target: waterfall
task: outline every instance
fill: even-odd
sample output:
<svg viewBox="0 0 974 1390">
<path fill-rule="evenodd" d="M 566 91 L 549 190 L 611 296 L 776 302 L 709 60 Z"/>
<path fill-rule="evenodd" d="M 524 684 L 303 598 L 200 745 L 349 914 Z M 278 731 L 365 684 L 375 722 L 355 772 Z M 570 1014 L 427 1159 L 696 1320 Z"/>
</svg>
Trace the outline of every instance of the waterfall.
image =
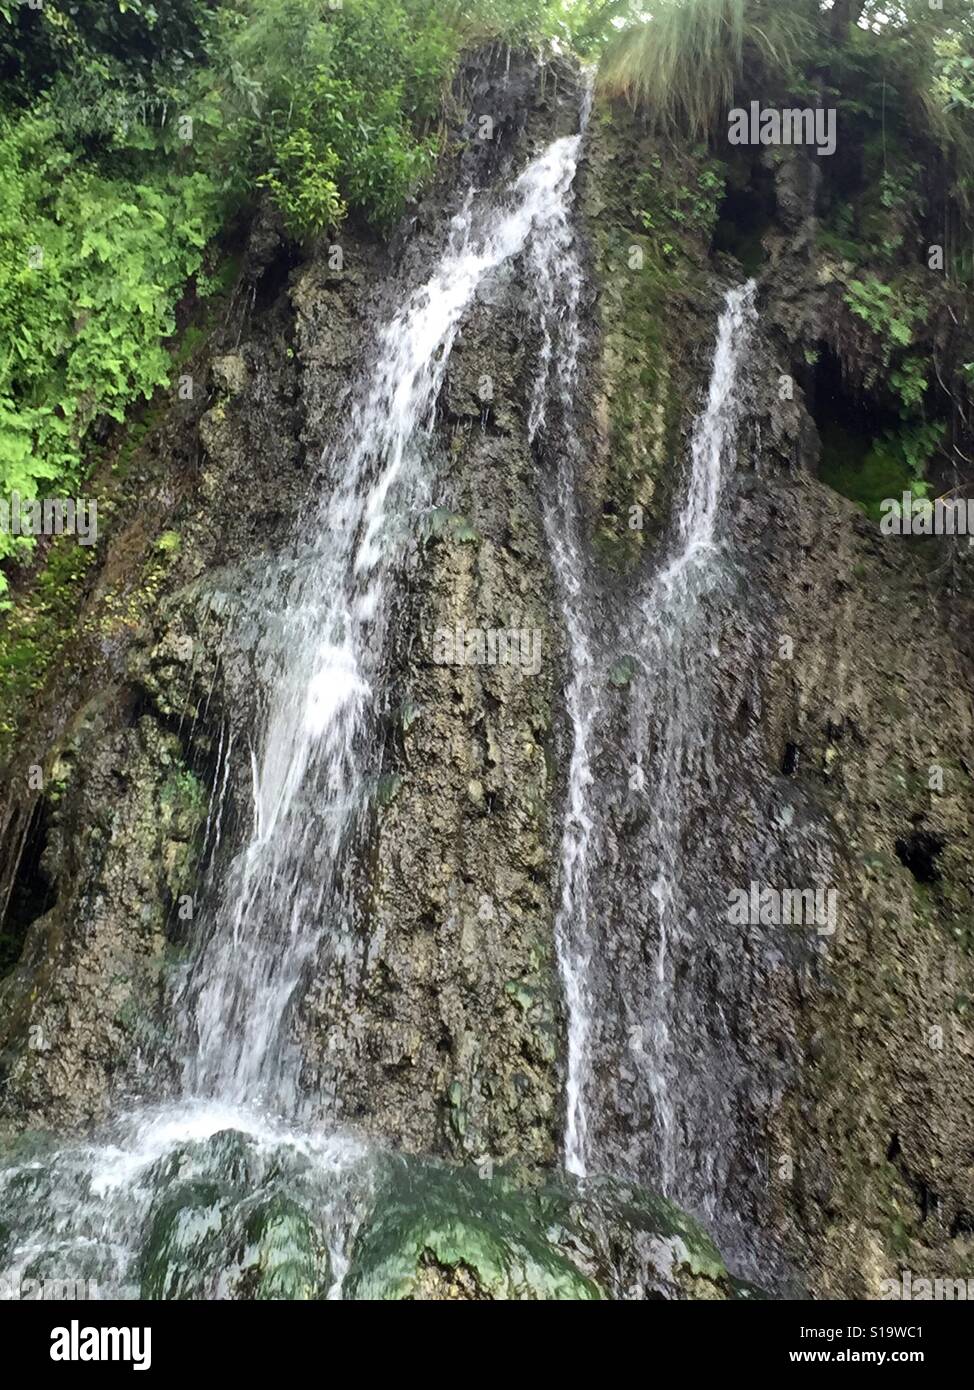
<svg viewBox="0 0 974 1390">
<path fill-rule="evenodd" d="M 672 516 L 672 540 L 650 578 L 627 593 L 604 589 L 580 536 L 579 485 L 584 460 L 575 402 L 583 338 L 577 314 L 585 279 L 574 239 L 560 225 L 535 273 L 545 339 L 533 413 L 541 435 L 550 415 L 562 428 L 544 443 L 555 462 L 555 484 L 546 495 L 546 520 L 571 660 L 565 696 L 573 741 L 566 799 L 555 936 L 568 1021 L 563 1152 L 566 1169 L 582 1178 L 609 1175 L 644 1183 L 706 1220 L 740 1268 L 753 1276 L 780 1267 L 779 1252 L 760 1233 L 768 1198 L 766 1142 L 769 1108 L 787 1065 L 780 1035 L 767 1051 L 753 1019 L 783 960 L 808 948 L 758 940 L 746 927 L 728 925 L 726 890 L 744 866 L 768 881 L 798 882 L 811 866 L 818 881 L 835 882 L 831 852 L 814 817 L 799 823 L 790 795 L 767 770 L 754 733 L 728 727 L 715 680 L 723 632 L 732 626 L 740 652 L 730 658 L 736 686 L 756 713 L 761 694 L 745 672 L 757 669 L 763 639 L 747 618 L 726 510 L 748 387 L 747 373 L 757 319 L 754 282 L 727 290 L 718 320 L 709 385 L 693 427 L 683 497 Z M 633 656 L 636 670 L 625 697 L 609 698 L 610 671 L 622 652 Z"/>
<path fill-rule="evenodd" d="M 430 491 L 429 443 L 437 400 L 462 316 L 491 272 L 535 241 L 557 234 L 574 168 L 578 136 L 555 140 L 529 165 L 495 206 L 470 199 L 452 224 L 447 248 L 435 270 L 378 333 L 378 358 L 326 470 L 335 484 L 311 525 L 321 540 L 298 565 L 285 590 L 282 628 L 272 630 L 270 705 L 260 758 L 254 762 L 254 834 L 231 868 L 222 903 L 186 986 L 186 1089 L 240 1102 L 260 1101 L 288 1114 L 297 1102 L 298 1059 L 288 1045 L 286 1022 L 304 968 L 326 931 L 330 950 L 350 954 L 352 909 L 344 886 L 343 849 L 364 809 L 377 741 L 374 716 L 387 658 L 387 632 L 394 578 L 409 531 L 409 521 L 428 504 Z"/>
<path fill-rule="evenodd" d="M 346 421 L 320 468 L 320 500 L 306 507 L 291 549 L 270 559 L 237 628 L 240 647 L 251 651 L 263 714 L 253 747 L 244 728 L 221 726 L 216 785 L 206 834 L 219 843 L 230 760 L 249 753 L 253 811 L 246 841 L 211 885 L 192 956 L 176 991 L 178 1098 L 130 1108 L 90 1141 L 66 1143 L 0 1169 L 0 1196 L 13 1212 L 7 1276 L 15 1279 L 52 1254 L 116 1287 L 131 1285 L 163 1195 L 219 1184 L 223 1193 L 221 1237 L 228 1260 L 253 1223 L 257 1202 L 297 1194 L 331 1256 L 332 1296 L 339 1297 L 351 1237 L 369 1202 L 376 1151 L 331 1125 L 312 1126 L 310 1108 L 324 1098 L 304 1096 L 294 1018 L 310 971 L 337 961 L 353 991 L 363 938 L 352 884 L 381 764 L 381 728 L 406 556 L 436 488 L 436 406 L 463 317 L 498 268 L 523 255 L 539 349 L 528 409 L 528 435 L 546 472 L 541 510 L 568 644 L 564 710 L 571 739 L 553 933 L 567 1019 L 563 1166 L 579 1178 L 609 1171 L 644 1182 L 708 1216 L 730 1168 L 736 1133 L 720 1083 L 719 1051 L 727 1034 L 720 996 L 686 982 L 705 908 L 686 839 L 714 785 L 715 714 L 710 696 L 711 608 L 731 569 L 722 541 L 721 501 L 735 458 L 743 373 L 756 316 L 754 282 L 728 292 L 719 318 L 708 397 L 693 429 L 684 502 L 674 518 L 674 542 L 650 582 L 600 611 L 603 579 L 586 542 L 582 511 L 585 263 L 574 223 L 574 188 L 591 101 L 587 87 L 577 134 L 554 140 L 499 194 L 468 194 L 449 226 L 438 263 L 376 332 L 374 360 L 350 395 Z M 599 736 L 611 718 L 608 674 L 623 642 L 637 657 L 625 744 L 647 827 L 643 859 L 652 875 L 632 918 L 615 919 L 605 889 L 612 869 Z M 720 1016 L 701 1053 L 715 1068 L 716 1082 L 693 1075 L 685 1041 L 712 1003 Z M 682 1176 L 680 1158 L 694 1147 L 692 1180 Z M 713 1127 L 710 1156 L 698 1140 L 704 1125 Z M 223 1297 L 223 1274 L 207 1296 Z"/>
<path fill-rule="evenodd" d="M 215 890 L 216 906 L 200 929 L 197 951 L 178 992 L 182 1080 L 178 1101 L 129 1109 L 91 1140 L 20 1152 L 0 1173 L 0 1198 L 12 1221 L 3 1274 L 12 1284 L 52 1259 L 61 1274 L 96 1278 L 104 1288 L 131 1290 L 148 1243 L 189 1238 L 220 1210 L 210 1236 L 224 1252 L 224 1268 L 204 1296 L 221 1297 L 263 1203 L 296 1195 L 330 1251 L 333 1296 L 339 1296 L 348 1245 L 370 1191 L 369 1151 L 340 1132 L 308 1131 L 298 1081 L 301 1059 L 290 1035 L 305 972 L 323 946 L 354 966 L 356 925 L 348 879 L 380 759 L 377 735 L 399 572 L 417 518 L 429 506 L 434 482 L 432 441 L 437 400 L 463 316 L 494 271 L 529 248 L 561 245 L 580 136 L 554 139 L 499 196 L 469 196 L 450 225 L 446 247 L 431 274 L 377 332 L 375 362 L 354 398 L 340 441 L 324 462 L 325 494 L 320 505 L 307 508 L 292 553 L 272 559 L 244 619 L 261 686 L 266 714 L 258 748 L 252 750 L 252 831 Z M 201 1208 L 200 1221 L 178 1219 L 163 1239 L 149 1230 L 167 1211 L 162 1194 L 199 1204 L 217 1183 L 222 1206 Z M 220 745 L 221 759 L 245 747 L 246 734 L 232 729 Z M 164 1295 L 172 1297 L 189 1268 L 174 1272 Z"/>
</svg>

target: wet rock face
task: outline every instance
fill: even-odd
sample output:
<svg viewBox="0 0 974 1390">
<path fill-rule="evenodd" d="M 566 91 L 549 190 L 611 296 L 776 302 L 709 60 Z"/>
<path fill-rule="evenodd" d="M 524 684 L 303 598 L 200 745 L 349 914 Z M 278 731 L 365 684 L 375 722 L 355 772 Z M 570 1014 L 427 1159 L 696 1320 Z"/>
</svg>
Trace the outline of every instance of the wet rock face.
<svg viewBox="0 0 974 1390">
<path fill-rule="evenodd" d="M 60 751 L 45 795 L 47 839 L 42 858 L 54 893 L 54 905 L 30 926 L 20 960 L 0 986 L 0 1046 L 5 1078 L 4 1115 L 22 1125 L 72 1127 L 102 1112 L 112 1079 L 127 1056 L 158 1053 L 164 1041 L 159 1010 L 167 962 L 167 924 L 193 883 L 194 853 L 205 810 L 204 788 L 184 764 L 178 741 L 148 716 L 119 729 L 117 707 L 87 707 Z"/>
<path fill-rule="evenodd" d="M 699 924 L 700 944 L 677 971 L 685 997 L 706 1001 L 704 1013 L 676 1023 L 687 1083 L 677 1110 L 683 1147 L 679 1194 L 695 1211 L 724 1163 L 727 1176 L 709 1216 L 726 1258 L 755 1262 L 777 1289 L 809 1289 L 818 1296 L 875 1295 L 902 1264 L 955 1276 L 969 1257 L 969 1101 L 972 882 L 968 847 L 973 803 L 966 759 L 972 716 L 967 638 L 970 582 L 962 553 L 888 537 L 814 477 L 820 438 L 794 362 L 837 321 L 836 290 L 819 273 L 812 220 L 816 180 L 807 168 L 788 163 L 777 170 L 777 210 L 765 233 L 759 332 L 747 373 L 747 413 L 719 530 L 728 555 L 728 583 L 706 602 L 707 670 L 691 697 L 713 708 L 700 784 L 690 788 L 682 851 L 687 891 Z M 630 652 L 620 650 L 598 765 L 605 792 L 606 857 L 599 893 L 614 930 L 599 968 L 626 986 L 627 1009 L 601 1010 L 596 1026 L 608 1065 L 607 1126 L 599 1140 L 622 1172 L 636 1170 L 652 1108 L 633 1057 L 633 1027 L 646 1024 L 634 1001 L 651 997 L 653 924 L 636 906 L 650 901 L 659 852 L 628 784 L 626 731 L 640 682 Z M 610 250 L 639 237 L 610 167 L 645 137 L 601 124 L 596 111 L 581 204 L 596 253 L 603 442 L 591 489 L 618 517 L 645 486 L 644 534 L 633 544 L 612 519 L 605 563 L 628 572 L 629 590 L 657 564 L 674 490 L 642 425 L 641 466 L 612 440 L 633 439 L 633 408 L 613 397 L 643 370 L 634 295 Z M 646 400 L 679 388 L 684 438 L 706 384 L 714 315 L 699 329 L 692 244 L 656 303 L 679 302 L 679 313 L 645 354 L 654 363 Z M 825 882 L 839 899 L 835 935 L 755 928 L 743 945 L 726 925 L 728 889 L 753 881 L 796 887 Z M 717 1153 L 713 1119 L 732 1115 L 738 1145 Z M 741 279 L 741 267 L 720 259 L 702 270 Z M 685 331 L 694 347 L 677 362 Z"/>
<path fill-rule="evenodd" d="M 223 657 L 219 645 L 234 599 L 246 586 L 245 566 L 292 521 L 293 499 L 303 488 L 290 311 L 279 287 L 260 302 L 261 267 L 245 262 L 241 283 L 205 354 L 192 362 L 193 396 L 159 404 L 154 425 L 132 466 L 143 483 L 118 507 L 72 638 L 7 767 L 7 801 L 0 827 L 15 894 L 34 870 L 22 854 L 24 826 L 44 824 L 47 840 L 40 866 L 54 904 L 35 893 L 11 972 L 0 983 L 4 1118 L 17 1125 L 77 1126 L 104 1115 L 111 1092 L 122 1093 L 151 1065 L 164 1076 L 173 1029 L 168 986 L 198 909 L 208 806 L 228 701 L 243 718 L 254 705 L 254 675 L 237 649 Z"/>
<path fill-rule="evenodd" d="M 955 642 L 959 608 L 931 582 L 932 553 L 903 538 L 887 537 L 816 481 L 799 476 L 768 498 L 780 515 L 776 544 L 756 561 L 764 583 L 780 585 L 776 630 L 794 636 L 794 656 L 772 664 L 766 713 L 769 760 L 793 747 L 791 777 L 817 804 L 843 845 L 845 864 L 838 930 L 816 979 L 804 981 L 796 1003 L 804 1060 L 781 1115 L 781 1147 L 795 1156 L 795 1180 L 775 1194 L 787 1228 L 809 1243 L 812 1287 L 824 1294 L 880 1295 L 880 1281 L 907 1267 L 954 1275 L 968 1257 L 964 1221 L 974 1196 L 968 1151 L 973 1115 L 969 1079 L 974 1043 L 966 1002 L 974 982 L 969 933 L 974 894 L 969 843 L 974 801 L 965 755 L 974 722 L 967 666 Z"/>
<path fill-rule="evenodd" d="M 791 828 L 775 832 L 780 846 L 792 847 L 787 882 L 815 882 L 814 842 L 831 844 L 838 921 L 809 954 L 767 954 L 772 934 L 756 933 L 756 959 L 764 958 L 761 1013 L 749 1024 L 756 1087 L 768 1085 L 762 1127 L 769 1137 L 760 1204 L 799 1285 L 820 1297 L 881 1296 L 882 1282 L 905 1267 L 955 1276 L 969 1257 L 964 1215 L 971 1206 L 969 1066 L 974 1042 L 965 1003 L 974 981 L 969 932 L 974 889 L 968 849 L 974 794 L 964 754 L 974 718 L 961 617 L 970 609 L 962 553 L 879 533 L 879 527 L 811 474 L 818 451 L 816 428 L 801 399 L 780 401 L 778 386 L 796 336 L 816 333 L 823 307 L 813 265 L 798 259 L 763 282 L 764 351 L 753 376 L 751 469 L 739 476 L 728 499 L 731 547 L 744 580 L 719 641 L 715 680 L 724 773 L 720 804 L 755 806 L 754 787 L 763 783 L 795 808 Z M 736 869 L 745 882 L 757 862 L 750 848 Z M 766 818 L 760 816 L 748 835 L 767 833 Z"/>
<path fill-rule="evenodd" d="M 516 268 L 504 267 L 466 317 L 453 350 L 430 447 L 437 462 L 434 504 L 409 561 L 399 612 L 394 676 L 386 701 L 384 771 L 363 858 L 370 868 L 361 892 L 362 945 L 354 963 L 320 961 L 301 1022 L 308 1088 L 331 1096 L 337 1113 L 410 1151 L 543 1162 L 554 1159 L 559 1128 L 558 995 L 551 930 L 555 839 L 552 704 L 561 674 L 562 639 L 542 532 L 540 471 L 526 433 L 535 345 L 523 332 L 529 296 Z M 518 106 L 519 122 L 499 124 L 489 166 L 519 171 L 540 140 L 577 120 L 575 84 L 549 85 Z M 445 200 L 435 216 L 420 219 L 406 259 L 411 272 L 424 277 L 441 243 L 444 210 L 459 196 L 451 177 L 434 197 Z M 526 74 L 510 69 L 511 91 L 523 90 Z M 482 159 L 468 131 L 470 159 Z"/>
<path fill-rule="evenodd" d="M 390 697 L 386 769 L 369 852 L 372 865 L 361 978 L 351 991 L 344 971 L 319 981 L 312 991 L 306 1051 L 317 1078 L 330 1074 L 343 1113 L 412 1149 L 546 1161 L 553 1156 L 557 1126 L 556 1003 L 551 944 L 552 838 L 551 706 L 561 647 L 541 533 L 536 467 L 524 430 L 523 351 L 517 332 L 518 288 L 511 283 L 498 303 L 475 308 L 454 351 L 443 407 L 441 502 L 411 573 L 402 659 Z M 489 380 L 489 405 L 477 393 Z"/>
</svg>

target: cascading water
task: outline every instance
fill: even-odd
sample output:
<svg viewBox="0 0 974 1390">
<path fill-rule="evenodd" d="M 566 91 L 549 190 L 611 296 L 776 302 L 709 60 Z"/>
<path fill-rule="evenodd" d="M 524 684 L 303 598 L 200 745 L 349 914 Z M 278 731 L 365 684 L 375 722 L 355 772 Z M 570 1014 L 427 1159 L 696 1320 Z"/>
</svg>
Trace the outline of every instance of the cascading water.
<svg viewBox="0 0 974 1390">
<path fill-rule="evenodd" d="M 544 501 L 544 522 L 551 560 L 560 595 L 571 668 L 565 697 L 572 742 L 561 849 L 560 894 L 555 920 L 555 942 L 565 1001 L 567 1036 L 564 1160 L 567 1171 L 584 1177 L 587 1121 L 583 1089 L 590 1042 L 590 1001 L 587 984 L 591 944 L 589 867 L 597 828 L 588 795 L 592 783 L 591 746 L 601 707 L 594 638 L 590 628 L 592 577 L 578 513 L 578 434 L 572 428 L 579 363 L 584 343 L 580 314 L 584 274 L 567 200 L 542 237 L 534 237 L 530 253 L 542 342 L 529 422 L 530 439 L 543 438 L 550 408 L 555 406 L 562 432 L 556 454 L 554 490 Z M 590 86 L 583 100 L 580 128 L 571 157 L 576 162 L 588 121 L 592 96 Z"/>
<path fill-rule="evenodd" d="M 733 466 L 741 405 L 741 374 L 756 313 L 754 307 L 755 285 L 753 281 L 728 291 L 720 318 L 707 400 L 692 434 L 690 475 L 685 505 L 680 513 L 678 546 L 640 606 L 643 638 L 638 647 L 647 673 L 641 700 L 634 701 L 634 747 L 650 719 L 658 730 L 658 751 L 649 791 L 659 857 L 652 893 L 657 911 L 657 937 L 647 1063 L 655 1103 L 660 1189 L 667 1195 L 674 1195 L 676 1171 L 675 1084 L 671 1023 L 677 995 L 670 949 L 671 937 L 686 928 L 688 909 L 682 897 L 684 823 L 687 811 L 686 786 L 710 784 L 707 764 L 712 755 L 712 717 L 707 694 L 709 645 L 703 599 L 720 578 L 721 557 L 716 543 L 718 511 L 724 479 Z"/>
<path fill-rule="evenodd" d="M 835 882 L 833 857 L 819 820 L 788 800 L 793 794 L 769 773 L 755 732 L 736 729 L 727 708 L 760 706 L 760 690 L 745 674 L 758 668 L 763 640 L 749 619 L 730 537 L 728 498 L 747 395 L 747 371 L 757 318 L 754 281 L 727 291 L 719 318 L 708 393 L 693 429 L 685 497 L 674 518 L 675 540 L 651 580 L 631 597 L 598 600 L 598 582 L 580 544 L 576 509 L 579 430 L 568 427 L 558 455 L 557 487 L 548 508 L 551 549 L 563 602 L 573 665 L 566 698 L 574 740 L 562 851 L 562 896 L 556 931 L 569 1026 L 564 1162 L 578 1176 L 614 1175 L 645 1183 L 706 1220 L 740 1270 L 753 1276 L 781 1267 L 778 1252 L 759 1234 L 768 1198 L 767 1120 L 787 1067 L 780 1033 L 768 1046 L 760 1018 L 763 1003 L 808 944 L 772 942 L 728 921 L 727 889 L 749 875 L 770 882 Z M 565 235 L 558 271 L 563 287 L 557 312 L 547 309 L 545 321 L 558 349 L 556 387 L 543 372 L 538 389 L 570 425 L 580 339 L 576 320 L 582 269 Z M 627 692 L 628 724 L 607 748 L 600 730 L 615 717 L 606 696 L 611 666 L 623 653 L 636 667 Z M 739 651 L 729 656 L 730 690 L 717 690 L 723 631 L 730 625 Z"/>
<path fill-rule="evenodd" d="M 326 464 L 332 488 L 311 522 L 312 540 L 273 568 L 249 612 L 261 614 L 264 630 L 256 652 L 268 710 L 259 756 L 253 756 L 253 831 L 230 867 L 177 999 L 182 1025 L 182 1099 L 175 1104 L 132 1110 L 92 1143 L 26 1147 L 20 1159 L 0 1172 L 0 1193 L 15 1216 L 5 1271 L 10 1281 L 54 1267 L 59 1277 L 92 1278 L 108 1293 L 145 1275 L 145 1245 L 162 1248 L 174 1269 L 181 1239 L 186 1267 L 149 1284 L 153 1296 L 222 1296 L 232 1289 L 246 1251 L 273 1250 L 282 1220 L 299 1230 L 305 1217 L 326 1233 L 332 1295 L 340 1290 L 346 1248 L 367 1181 L 364 1146 L 338 1134 L 303 1130 L 297 1049 L 290 1040 L 291 1015 L 305 968 L 322 941 L 353 963 L 354 917 L 346 869 L 368 801 L 376 754 L 375 722 L 388 660 L 388 613 L 412 519 L 428 504 L 432 482 L 432 432 L 437 399 L 462 317 L 491 273 L 527 247 L 559 247 L 580 139 L 576 135 L 552 142 L 497 200 L 466 199 L 436 269 L 379 332 L 377 361 L 354 405 L 342 441 Z M 225 1253 L 202 1286 L 191 1266 L 209 1239 Z M 281 1216 L 280 1202 L 297 1198 L 306 1217 Z M 179 1200 L 189 1204 L 192 1218 L 178 1217 Z M 244 739 L 230 734 L 226 748 L 242 748 Z"/>
<path fill-rule="evenodd" d="M 604 811 L 593 768 L 595 735 L 603 719 L 608 668 L 623 639 L 593 628 L 596 579 L 581 539 L 578 513 L 579 431 L 572 427 L 578 363 L 583 344 L 578 311 L 585 275 L 566 212 L 546 248 L 535 242 L 534 255 L 544 339 L 532 418 L 532 434 L 544 428 L 548 404 L 556 404 L 563 430 L 557 451 L 556 486 L 545 512 L 551 554 L 560 592 L 572 666 L 565 699 L 573 738 L 561 856 L 561 896 L 556 921 L 556 940 L 567 1014 L 566 1109 L 564 1151 L 566 1169 L 580 1176 L 611 1168 L 614 1158 L 636 1159 L 621 1166 L 672 1192 L 675 1156 L 669 1019 L 673 1006 L 668 940 L 677 906 L 683 786 L 707 756 L 703 679 L 691 679 L 707 657 L 700 625 L 700 600 L 714 581 L 719 555 L 715 539 L 722 480 L 732 464 L 739 413 L 739 375 L 754 314 L 754 282 L 728 292 L 720 319 L 708 398 L 693 434 L 686 501 L 680 513 L 677 545 L 639 606 L 633 642 L 645 672 L 642 698 L 634 702 L 631 764 L 637 775 L 634 784 L 652 805 L 658 837 L 658 867 L 652 890 L 658 925 L 650 1015 L 650 1046 L 636 1060 L 652 1092 L 646 1109 L 654 1116 L 659 1138 L 653 1160 L 614 1153 L 593 1135 L 591 1117 L 605 1091 L 607 1058 L 602 1056 L 598 1036 L 628 1005 L 617 979 L 605 993 L 599 984 L 612 949 L 599 933 L 606 916 L 599 894 L 597 866 L 606 849 L 599 829 Z M 650 779 L 643 767 L 645 730 L 654 721 L 660 753 Z M 630 1026 L 629 1033 L 639 1039 L 643 1030 Z M 699 652 L 693 674 L 688 665 Z"/>
<path fill-rule="evenodd" d="M 515 182 L 508 203 L 487 211 L 470 201 L 454 221 L 448 249 L 436 271 L 379 333 L 379 356 L 368 390 L 352 411 L 348 430 L 331 463 L 337 482 L 314 525 L 324 541 L 299 566 L 287 590 L 283 640 L 275 634 L 280 671 L 272 683 L 272 702 L 260 765 L 255 771 L 254 837 L 234 865 L 221 910 L 186 988 L 199 1044 L 188 1052 L 186 1088 L 290 1109 L 297 1099 L 297 1059 L 288 1052 L 283 1022 L 301 973 L 324 928 L 338 950 L 347 950 L 352 907 L 341 895 L 342 846 L 363 806 L 376 746 L 373 717 L 386 656 L 386 629 L 392 579 L 408 532 L 406 520 L 429 503 L 428 433 L 460 320 L 487 276 L 558 220 L 574 168 L 575 137 L 555 141 Z"/>
</svg>

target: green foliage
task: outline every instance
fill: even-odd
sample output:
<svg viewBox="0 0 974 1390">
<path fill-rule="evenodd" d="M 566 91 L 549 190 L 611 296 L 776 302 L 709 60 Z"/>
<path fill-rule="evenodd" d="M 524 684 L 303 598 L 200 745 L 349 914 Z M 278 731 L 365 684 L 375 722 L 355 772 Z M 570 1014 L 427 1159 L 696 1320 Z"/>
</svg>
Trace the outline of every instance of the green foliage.
<svg viewBox="0 0 974 1390">
<path fill-rule="evenodd" d="M 645 230 L 657 238 L 664 255 L 676 255 L 676 243 L 682 235 L 696 235 L 708 240 L 712 236 L 725 186 L 725 181 L 721 165 L 715 160 L 709 159 L 705 148 L 701 147 L 693 152 L 698 165 L 692 172 L 676 168 L 676 161 L 663 161 L 659 153 L 651 156 L 648 169 L 636 180 L 633 192 L 634 209 L 638 220 Z"/>
<path fill-rule="evenodd" d="M 579 52 L 586 52 L 604 41 L 614 18 L 628 13 L 631 8 L 630 0 L 440 0 L 436 7 L 464 46 L 494 39 L 513 45 L 530 45 L 554 38 L 572 44 Z"/>
<path fill-rule="evenodd" d="M 895 432 L 889 431 L 884 435 L 882 443 L 888 453 L 902 464 L 910 479 L 910 488 L 915 496 L 926 497 L 931 486 L 925 479 L 930 461 L 941 446 L 945 428 L 942 422 L 915 422 Z"/>
<path fill-rule="evenodd" d="M 462 25 L 446 21 L 436 0 L 347 0 L 334 11 L 320 0 L 236 0 L 220 5 L 188 0 L 155 6 L 145 0 L 107 0 L 96 6 L 48 4 L 36 11 L 7 0 L 0 4 L 0 68 L 6 80 L 0 127 L 0 495 L 59 495 L 80 483 L 92 428 L 105 420 L 122 420 L 131 404 L 168 382 L 173 362 L 165 344 L 175 330 L 175 307 L 192 274 L 202 270 L 205 245 L 236 207 L 265 188 L 295 236 L 304 237 L 335 227 L 350 209 L 385 227 L 399 214 L 409 193 L 430 170 L 438 145 L 433 126 L 462 41 Z M 516 23 L 546 6 L 526 0 L 465 8 L 463 25 L 478 11 L 499 24 Z M 0 561 L 31 549 L 35 541 L 0 533 Z M 205 272 L 198 287 L 203 296 L 215 287 Z"/>
<path fill-rule="evenodd" d="M 890 348 L 908 346 L 913 340 L 913 322 L 916 312 L 897 297 L 891 285 L 871 275 L 866 281 L 854 280 L 849 282 L 845 298 L 852 312 L 862 319 L 876 335 L 887 341 Z"/>
<path fill-rule="evenodd" d="M 88 431 L 101 416 L 121 420 L 131 403 L 167 381 L 170 362 L 162 342 L 175 330 L 174 306 L 186 281 L 200 263 L 203 248 L 216 226 L 216 204 L 205 175 L 146 165 L 140 181 L 112 177 L 77 160 L 61 141 L 56 124 L 42 105 L 38 113 L 0 117 L 0 339 L 6 347 L 0 363 L 0 489 L 27 497 L 42 495 L 46 487 L 70 488 L 79 481 Z M 0 559 L 34 542 L 0 533 Z"/>
<path fill-rule="evenodd" d="M 8 97 L 28 103 L 65 74 L 77 75 L 82 66 L 113 63 L 133 79 L 151 82 L 161 62 L 177 61 L 180 66 L 199 56 L 212 5 L 203 0 L 97 0 L 47 0 L 38 8 L 33 8 L 24 0 L 0 0 L 0 79 Z"/>
<path fill-rule="evenodd" d="M 346 208 L 333 177 L 337 170 L 340 158 L 329 146 L 319 153 L 314 138 L 307 130 L 301 129 L 285 135 L 276 153 L 277 164 L 256 179 L 258 184 L 269 188 L 288 225 L 299 232 L 319 232 L 337 224 L 345 214 Z"/>
<path fill-rule="evenodd" d="M 268 188 L 294 236 L 303 237 L 337 226 L 349 208 L 384 227 L 398 216 L 409 193 L 430 170 L 438 146 L 426 129 L 435 118 L 459 49 L 459 35 L 444 22 L 431 0 L 349 0 L 334 12 L 315 0 L 242 0 L 221 12 L 211 47 L 211 66 L 199 77 L 197 106 L 202 110 L 203 148 L 225 187 L 243 195 L 258 187 Z"/>
<path fill-rule="evenodd" d="M 900 454 L 889 448 L 886 441 L 859 437 L 838 424 L 830 423 L 821 429 L 822 451 L 819 472 L 821 480 L 857 504 L 873 520 L 878 521 L 882 518 L 881 502 L 889 498 L 899 498 L 910 486 L 910 475 Z"/>
<path fill-rule="evenodd" d="M 920 355 L 902 351 L 914 344 L 922 311 L 906 290 L 894 283 L 888 283 L 871 274 L 862 280 L 850 280 L 846 288 L 845 300 L 852 312 L 865 323 L 877 342 L 882 364 L 889 369 L 888 383 L 899 398 L 901 413 L 907 419 L 922 401 L 928 385 L 926 360 Z"/>
<path fill-rule="evenodd" d="M 855 502 L 874 520 L 881 520 L 880 504 L 888 498 L 898 499 L 907 491 L 919 498 L 927 497 L 930 489 L 926 476 L 931 460 L 940 448 L 944 432 L 943 423 L 915 422 L 894 430 L 886 430 L 877 438 L 860 437 L 836 424 L 826 425 L 822 431 L 823 452 L 819 470 L 821 479 Z"/>
<path fill-rule="evenodd" d="M 948 184 L 948 192 L 967 206 L 974 191 L 974 121 L 970 120 L 974 97 L 974 9 L 964 0 L 944 0 L 942 8 L 931 8 L 927 0 L 902 0 L 894 7 L 868 0 L 862 26 L 851 29 L 846 41 L 836 46 L 823 37 L 819 51 L 830 80 L 824 97 L 838 105 L 840 112 L 856 117 L 858 126 L 882 158 L 883 173 L 905 182 L 906 162 L 899 153 L 924 149 Z M 866 176 L 872 181 L 875 173 L 867 167 Z"/>
</svg>

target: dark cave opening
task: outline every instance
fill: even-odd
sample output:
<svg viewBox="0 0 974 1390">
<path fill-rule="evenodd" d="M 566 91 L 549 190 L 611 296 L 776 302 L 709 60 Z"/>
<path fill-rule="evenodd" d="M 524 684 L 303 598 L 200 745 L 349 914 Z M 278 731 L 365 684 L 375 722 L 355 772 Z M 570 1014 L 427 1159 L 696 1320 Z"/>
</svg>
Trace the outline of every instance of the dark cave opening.
<svg viewBox="0 0 974 1390">
<path fill-rule="evenodd" d="M 56 901 L 56 893 L 52 882 L 42 866 L 42 859 L 47 846 L 48 834 L 48 809 L 43 800 L 39 800 L 31 813 L 16 874 L 14 878 L 3 919 L 0 923 L 0 977 L 9 973 L 20 959 L 28 930 L 33 923 L 51 909 Z"/>
<path fill-rule="evenodd" d="M 947 842 L 946 836 L 940 833 L 915 827 L 908 835 L 896 840 L 894 847 L 896 855 L 904 866 L 908 868 L 918 882 L 926 884 L 938 882 L 942 876 L 937 861 Z"/>
<path fill-rule="evenodd" d="M 884 499 L 901 497 L 910 487 L 910 474 L 895 446 L 895 434 L 901 423 L 898 413 L 892 406 L 888 409 L 847 380 L 837 354 L 826 344 L 818 344 L 816 362 L 805 387 L 807 403 L 818 430 L 821 446 L 818 475 L 823 482 L 858 505 L 877 522 L 882 516 L 880 505 Z"/>
<path fill-rule="evenodd" d="M 798 745 L 792 742 L 787 742 L 785 748 L 781 764 L 781 770 L 784 776 L 792 776 L 797 772 L 800 756 L 800 750 Z"/>
<path fill-rule="evenodd" d="M 766 259 L 762 239 L 774 221 L 776 202 L 773 172 L 755 157 L 745 163 L 733 163 L 728 171 L 727 190 L 719 208 L 711 246 L 711 255 L 722 253 L 732 256 L 742 265 L 747 275 L 756 275 Z"/>
<path fill-rule="evenodd" d="M 960 1237 L 974 1235 L 974 1215 L 964 1209 L 957 1213 L 950 1227 L 950 1237 L 954 1239 Z"/>
</svg>

